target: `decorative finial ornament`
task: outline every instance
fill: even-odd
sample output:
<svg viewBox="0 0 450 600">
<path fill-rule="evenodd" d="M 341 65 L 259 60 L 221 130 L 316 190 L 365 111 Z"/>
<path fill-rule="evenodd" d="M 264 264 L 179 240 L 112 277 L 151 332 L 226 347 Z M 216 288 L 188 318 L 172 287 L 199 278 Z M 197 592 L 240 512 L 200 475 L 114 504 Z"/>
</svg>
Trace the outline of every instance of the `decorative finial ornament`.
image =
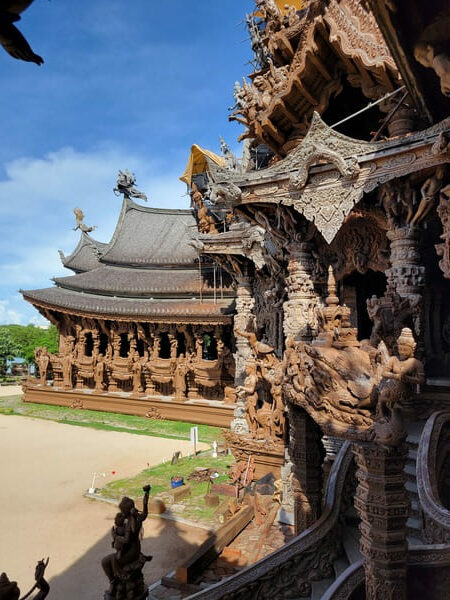
<svg viewBox="0 0 450 600">
<path fill-rule="evenodd" d="M 132 198 L 138 198 L 146 202 L 147 200 L 147 195 L 135 188 L 134 186 L 136 182 L 136 176 L 127 169 L 124 171 L 119 170 L 116 187 L 113 190 L 116 195 L 123 194 L 125 198 L 131 199 Z"/>
<path fill-rule="evenodd" d="M 328 295 L 325 301 L 328 306 L 335 306 L 339 305 L 339 299 L 336 294 L 337 287 L 333 269 L 330 264 L 328 271 L 328 280 L 327 285 L 328 291 Z"/>
<path fill-rule="evenodd" d="M 75 231 L 78 230 L 78 229 L 84 233 L 89 233 L 95 230 L 97 226 L 93 226 L 89 227 L 84 224 L 84 216 L 85 216 L 83 212 L 80 208 L 74 208 L 73 212 L 74 212 L 76 219 L 76 227 L 72 229 Z"/>
</svg>

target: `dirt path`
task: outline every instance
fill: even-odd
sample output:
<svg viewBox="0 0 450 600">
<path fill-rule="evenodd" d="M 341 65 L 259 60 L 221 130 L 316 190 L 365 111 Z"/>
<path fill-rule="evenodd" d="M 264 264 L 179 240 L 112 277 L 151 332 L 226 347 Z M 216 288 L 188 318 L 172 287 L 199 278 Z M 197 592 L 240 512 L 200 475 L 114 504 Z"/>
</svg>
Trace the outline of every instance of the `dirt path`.
<svg viewBox="0 0 450 600">
<path fill-rule="evenodd" d="M 49 598 L 71 600 L 98 600 L 107 586 L 99 563 L 102 557 L 111 551 L 109 534 L 116 507 L 84 498 L 83 493 L 89 487 L 93 472 L 104 472 L 107 477 L 98 479 L 97 486 L 117 478 L 134 475 L 149 465 L 155 465 L 170 457 L 176 449 L 188 453 L 190 446 L 189 442 L 106 431 L 100 431 L 23 417 L 0 415 L 0 565 L 0 569 L 19 582 L 23 594 L 32 586 L 35 562 L 45 556 L 51 556 L 48 571 L 52 591 Z M 150 584 L 193 552 L 193 548 L 203 542 L 207 535 L 205 531 L 164 520 L 148 519 L 145 525 L 144 553 L 155 555 L 154 559 L 145 569 L 146 581 Z"/>
<path fill-rule="evenodd" d="M 22 387 L 19 385 L 16 385 L 12 386 L 0 386 L 0 397 L 10 396 L 17 395 L 22 395 Z"/>
</svg>

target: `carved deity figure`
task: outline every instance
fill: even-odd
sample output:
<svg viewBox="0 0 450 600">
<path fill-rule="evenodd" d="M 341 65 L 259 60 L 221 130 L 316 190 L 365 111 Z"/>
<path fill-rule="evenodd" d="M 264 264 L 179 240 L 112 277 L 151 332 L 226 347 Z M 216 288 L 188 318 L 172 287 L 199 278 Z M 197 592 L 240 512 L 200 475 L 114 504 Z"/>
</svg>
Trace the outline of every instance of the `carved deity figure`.
<svg viewBox="0 0 450 600">
<path fill-rule="evenodd" d="M 448 97 L 450 96 L 450 57 L 448 53 L 436 51 L 429 43 L 423 42 L 418 42 L 414 48 L 414 55 L 417 61 L 425 67 L 433 69 L 440 80 L 441 90 L 442 94 Z"/>
<path fill-rule="evenodd" d="M 253 353 L 256 359 L 264 361 L 265 366 L 269 367 L 276 363 L 278 360 L 274 352 L 274 348 L 263 342 L 258 341 L 256 334 L 253 332 L 240 331 L 236 326 L 234 330 L 237 336 L 243 337 L 248 340 Z"/>
<path fill-rule="evenodd" d="M 34 352 L 35 361 L 39 369 L 40 383 L 42 385 L 46 385 L 47 375 L 50 358 L 47 348 L 43 347 L 37 347 Z"/>
<path fill-rule="evenodd" d="M 72 352 L 68 351 L 64 355 L 61 362 L 62 366 L 63 379 L 63 383 L 64 389 L 73 389 L 73 356 Z"/>
<path fill-rule="evenodd" d="M 153 557 L 142 555 L 141 550 L 141 535 L 142 525 L 148 515 L 148 505 L 150 486 L 148 485 L 143 488 L 144 493 L 143 502 L 143 512 L 138 511 L 133 500 L 127 497 L 122 498 L 119 507 L 120 511 L 116 517 L 112 532 L 112 546 L 116 551 L 102 559 L 102 567 L 110 583 L 110 587 L 104 596 L 109 600 L 137 600 L 143 598 L 145 594 L 145 589 L 142 571 L 145 562 L 150 561 Z"/>
<path fill-rule="evenodd" d="M 186 399 L 187 393 L 187 383 L 186 378 L 187 374 L 190 370 L 189 365 L 183 354 L 180 354 L 176 362 L 174 372 L 173 379 L 173 383 L 175 391 L 175 399 L 182 401 Z"/>
<path fill-rule="evenodd" d="M 256 362 L 248 361 L 245 368 L 247 376 L 243 386 L 237 386 L 236 393 L 238 398 L 245 397 L 246 405 L 246 418 L 249 430 L 252 435 L 256 435 L 258 428 L 258 423 L 256 414 L 258 399 L 258 394 L 256 388 L 258 381 Z"/>
<path fill-rule="evenodd" d="M 43 600 L 49 595 L 50 587 L 44 577 L 46 569 L 48 565 L 49 559 L 45 560 L 43 559 L 38 562 L 35 569 L 35 583 L 30 591 L 23 596 L 21 600 L 25 600 L 25 598 L 29 598 L 35 589 L 39 591 L 31 600 Z M 0 600 L 19 600 L 20 594 L 20 590 L 16 581 L 10 581 L 6 573 L 0 573 Z"/>
<path fill-rule="evenodd" d="M 95 365 L 94 372 L 95 391 L 104 391 L 105 385 L 104 379 L 105 367 L 105 362 L 100 355 Z"/>
<path fill-rule="evenodd" d="M 388 360 L 382 374 L 383 378 L 379 387 L 377 409 L 377 417 L 384 416 L 386 408 L 391 409 L 395 406 L 401 406 L 402 402 L 407 402 L 413 393 L 416 386 L 424 383 L 425 379 L 424 370 L 422 362 L 414 357 L 414 353 L 416 345 L 412 331 L 408 328 L 403 328 L 401 333 L 397 340 L 398 356 L 391 356 Z"/>
<path fill-rule="evenodd" d="M 413 225 L 422 221 L 427 215 L 433 207 L 440 191 L 443 185 L 446 171 L 445 165 L 439 165 L 432 176 L 425 181 L 421 188 L 421 199 L 418 207 L 413 217 L 409 222 Z"/>
<path fill-rule="evenodd" d="M 134 187 L 136 182 L 136 178 L 134 174 L 127 170 L 123 171 L 119 170 L 116 186 L 113 191 L 117 195 L 123 194 L 125 198 L 138 198 L 147 201 L 147 196 Z"/>
<path fill-rule="evenodd" d="M 76 219 L 76 226 L 77 227 L 73 228 L 73 231 L 79 230 L 78 229 L 84 233 L 89 233 L 95 230 L 97 226 L 91 226 L 89 227 L 84 224 L 84 216 L 85 216 L 83 212 L 80 208 L 75 208 L 73 211 L 75 215 Z"/>
<path fill-rule="evenodd" d="M 197 215 L 199 231 L 204 234 L 217 234 L 218 232 L 214 219 L 209 213 L 207 208 L 203 200 L 203 195 L 198 189 L 197 185 L 194 182 L 192 185 L 192 201 L 197 212 Z"/>
<path fill-rule="evenodd" d="M 133 360 L 131 370 L 132 368 L 132 379 L 133 393 L 137 394 L 143 392 L 142 381 L 142 364 L 139 355 L 136 353 Z"/>
</svg>

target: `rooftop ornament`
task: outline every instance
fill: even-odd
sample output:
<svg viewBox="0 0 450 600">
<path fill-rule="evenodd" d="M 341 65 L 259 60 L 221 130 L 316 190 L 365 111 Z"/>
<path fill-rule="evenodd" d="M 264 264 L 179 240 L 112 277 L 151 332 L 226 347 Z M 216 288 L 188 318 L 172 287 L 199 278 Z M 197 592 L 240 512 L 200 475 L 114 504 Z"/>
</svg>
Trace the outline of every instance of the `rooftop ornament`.
<svg viewBox="0 0 450 600">
<path fill-rule="evenodd" d="M 119 170 L 116 187 L 113 189 L 114 193 L 118 196 L 121 194 L 123 194 L 125 198 L 129 199 L 134 198 L 138 198 L 146 202 L 147 200 L 147 195 L 135 188 L 136 179 L 135 175 L 126 169 L 124 172 Z"/>
<path fill-rule="evenodd" d="M 72 229 L 75 231 L 79 230 L 84 233 L 89 233 L 93 231 L 97 228 L 97 226 L 93 226 L 89 227 L 83 223 L 85 214 L 83 212 L 80 208 L 74 208 L 73 212 L 74 212 L 76 219 L 76 227 Z"/>
</svg>

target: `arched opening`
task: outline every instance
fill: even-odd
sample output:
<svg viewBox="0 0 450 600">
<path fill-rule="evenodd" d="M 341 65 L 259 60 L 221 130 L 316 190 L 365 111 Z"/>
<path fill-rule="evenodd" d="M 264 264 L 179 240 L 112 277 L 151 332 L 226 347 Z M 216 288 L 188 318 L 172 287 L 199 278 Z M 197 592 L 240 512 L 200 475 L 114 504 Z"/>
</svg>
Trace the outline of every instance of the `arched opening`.
<svg viewBox="0 0 450 600">
<path fill-rule="evenodd" d="M 171 355 L 171 347 L 169 337 L 167 333 L 162 333 L 160 337 L 160 350 L 159 357 L 163 359 L 169 359 Z"/>
<path fill-rule="evenodd" d="M 145 350 L 144 342 L 143 340 L 139 338 L 136 343 L 136 350 L 139 356 L 142 357 L 144 356 Z"/>
<path fill-rule="evenodd" d="M 106 355 L 109 341 L 108 336 L 104 333 L 100 333 L 99 338 L 99 354 L 104 356 Z"/>
<path fill-rule="evenodd" d="M 84 344 L 84 353 L 86 357 L 92 357 L 94 344 L 93 336 L 91 332 L 87 332 L 85 335 Z"/>
<path fill-rule="evenodd" d="M 121 334 L 120 335 L 120 348 L 119 353 L 120 357 L 125 358 L 127 358 L 129 354 L 130 348 L 130 340 L 129 342 L 128 334 L 124 333 L 123 333 Z"/>
<path fill-rule="evenodd" d="M 186 355 L 186 342 L 184 333 L 180 332 L 177 332 L 176 336 L 177 340 L 177 356 L 180 356 L 182 353 L 185 357 Z"/>
<path fill-rule="evenodd" d="M 217 342 L 213 335 L 209 333 L 205 333 L 203 336 L 203 345 L 202 358 L 205 360 L 215 360 L 218 358 L 217 351 Z"/>
<path fill-rule="evenodd" d="M 322 115 L 324 122 L 331 126 L 345 118 L 356 113 L 360 110 L 368 105 L 369 99 L 362 92 L 360 88 L 354 87 L 344 80 L 342 92 L 331 101 Z M 383 116 L 378 106 L 374 106 L 373 108 L 353 117 L 347 121 L 337 126 L 336 130 L 340 133 L 356 139 L 370 140 L 374 131 L 378 129 L 381 120 Z"/>
<path fill-rule="evenodd" d="M 380 297 L 384 295 L 386 288 L 386 277 L 383 273 L 374 271 L 370 269 L 364 274 L 355 271 L 343 279 L 341 283 L 341 298 L 343 303 L 352 309 L 352 316 L 351 314 L 352 325 L 358 329 L 358 340 L 369 339 L 372 331 L 373 323 L 369 317 L 367 309 L 367 300 L 374 295 Z"/>
</svg>

